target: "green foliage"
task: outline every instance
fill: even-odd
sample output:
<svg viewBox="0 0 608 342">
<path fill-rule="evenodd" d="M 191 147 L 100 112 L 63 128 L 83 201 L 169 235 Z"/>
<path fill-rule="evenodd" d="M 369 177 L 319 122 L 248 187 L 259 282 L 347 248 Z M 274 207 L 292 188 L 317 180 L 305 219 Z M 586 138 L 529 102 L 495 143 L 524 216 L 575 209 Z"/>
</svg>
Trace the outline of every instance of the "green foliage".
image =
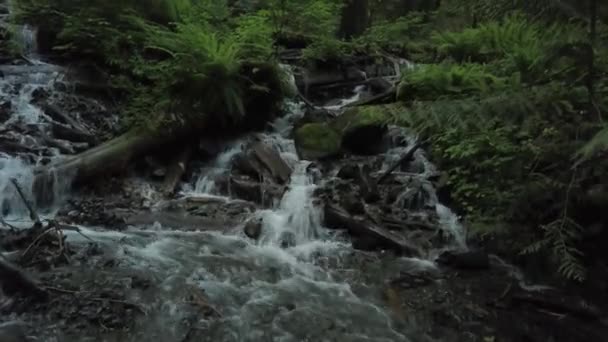
<svg viewBox="0 0 608 342">
<path fill-rule="evenodd" d="M 580 242 L 582 228 L 580 222 L 589 218 L 579 211 L 586 188 L 605 181 L 602 171 L 591 171 L 592 165 L 583 163 L 606 149 L 608 137 L 603 123 L 596 121 L 598 116 L 589 110 L 588 78 L 589 45 L 585 27 L 578 23 L 560 20 L 551 22 L 519 13 L 512 13 L 497 20 L 479 20 L 475 27 L 437 32 L 432 35 L 432 42 L 436 45 L 438 64 L 423 65 L 404 73 L 398 92 L 399 98 L 409 105 L 409 109 L 394 117 L 397 123 L 414 127 L 431 141 L 433 155 L 447 173 L 447 181 L 453 201 L 475 226 L 483 228 L 477 232 L 482 235 L 505 234 L 516 242 L 512 245 L 525 253 L 540 252 L 550 255 L 555 262 L 557 271 L 566 278 L 581 281 L 586 277 Z M 604 46 L 596 47 L 595 72 L 595 106 L 602 112 L 606 107 L 604 99 L 607 94 Z M 578 160 L 580 177 L 573 178 L 573 154 Z M 503 222 L 514 228 L 507 230 L 493 228 L 506 226 L 496 222 Z M 522 242 L 527 240 L 535 241 L 527 248 Z"/>
<path fill-rule="evenodd" d="M 608 151 L 608 127 L 604 127 L 586 144 L 582 148 L 576 152 L 577 163 L 581 163 L 591 159 L 593 157 L 600 153 Z"/>
<path fill-rule="evenodd" d="M 326 63 L 339 62 L 352 55 L 353 53 L 351 44 L 341 41 L 336 38 L 323 38 L 315 41 L 303 50 L 303 58 L 306 62 L 313 63 L 321 62 L 322 63 Z"/>
<path fill-rule="evenodd" d="M 397 93 L 398 99 L 404 100 L 419 99 L 423 100 L 430 99 L 435 99 L 447 96 L 464 96 L 468 94 L 486 93 L 504 89 L 508 86 L 513 87 L 517 86 L 517 78 L 506 79 L 495 76 L 489 72 L 486 66 L 478 64 L 462 64 L 441 63 L 420 66 L 404 72 Z"/>
<path fill-rule="evenodd" d="M 431 32 L 428 24 L 427 15 L 421 12 L 411 12 L 406 15 L 393 20 L 381 20 L 373 24 L 364 35 L 358 38 L 354 43 L 365 48 L 366 50 L 373 51 L 385 51 L 401 55 L 407 55 L 411 56 L 423 52 L 425 46 L 422 42 L 424 38 L 429 36 Z"/>
<path fill-rule="evenodd" d="M 304 37 L 309 40 L 315 40 L 321 38 L 326 38 L 335 37 L 337 30 L 340 17 L 339 15 L 342 4 L 338 1 L 316 0 L 302 0 L 298 1 L 282 0 L 267 0 L 262 2 L 262 6 L 263 12 L 269 17 L 276 34 L 287 39 L 291 37 Z"/>
<path fill-rule="evenodd" d="M 314 152 L 326 154 L 336 154 L 340 150 L 341 136 L 333 129 L 323 123 L 308 123 L 296 130 L 295 135 L 299 148 L 306 149 L 309 153 Z"/>
<path fill-rule="evenodd" d="M 555 56 L 563 52 L 559 48 L 570 44 L 579 43 L 585 39 L 584 31 L 577 25 L 565 25 L 561 23 L 532 22 L 523 15 L 517 13 L 507 16 L 503 21 L 493 21 L 482 24 L 475 28 L 468 28 L 458 32 L 438 32 L 433 35 L 432 40 L 436 44 L 439 55 L 452 58 L 459 62 L 469 61 L 474 62 L 486 62 L 501 59 L 501 69 L 505 74 L 516 72 L 531 74 L 532 78 L 536 78 L 544 72 L 549 61 L 553 61 Z"/>
<path fill-rule="evenodd" d="M 582 260 L 583 254 L 575 245 L 580 241 L 583 228 L 573 220 L 567 217 L 560 219 L 540 227 L 543 233 L 543 237 L 522 250 L 521 254 L 532 254 L 541 252 L 547 250 L 551 252 L 551 257 L 555 260 L 558 265 L 558 272 L 566 278 L 578 281 L 583 281 L 586 277 L 586 271 Z"/>
<path fill-rule="evenodd" d="M 260 83 L 253 80 L 243 66 L 253 64 L 272 64 L 272 29 L 267 16 L 257 12 L 233 17 L 225 0 L 175 1 L 164 0 L 147 3 L 138 0 L 112 1 L 87 0 L 87 6 L 72 0 L 56 0 L 49 4 L 33 0 L 21 0 L 19 20 L 37 20 L 43 30 L 56 29 L 52 49 L 67 58 L 77 58 L 92 61 L 107 71 L 114 87 L 122 89 L 129 99 L 123 112 L 130 114 L 124 120 L 130 126 L 136 125 L 152 129 L 171 123 L 177 125 L 196 123 L 202 127 L 209 122 L 222 127 L 233 126 L 244 119 L 246 97 L 255 97 L 251 93 L 283 93 L 280 88 L 268 87 L 267 81 L 276 77 L 271 75 Z M 278 78 L 279 69 L 273 68 Z"/>
</svg>

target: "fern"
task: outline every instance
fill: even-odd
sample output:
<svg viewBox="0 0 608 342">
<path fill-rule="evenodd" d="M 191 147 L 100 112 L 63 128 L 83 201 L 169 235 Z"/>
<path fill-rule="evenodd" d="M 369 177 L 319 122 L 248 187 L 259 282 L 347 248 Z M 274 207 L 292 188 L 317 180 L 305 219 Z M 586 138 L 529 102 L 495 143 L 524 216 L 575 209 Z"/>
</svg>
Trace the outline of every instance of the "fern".
<svg viewBox="0 0 608 342">
<path fill-rule="evenodd" d="M 608 150 L 608 127 L 604 127 L 588 142 L 580 149 L 575 153 L 576 162 L 575 166 L 589 160 L 596 155 L 604 152 Z"/>
<path fill-rule="evenodd" d="M 585 280 L 586 276 L 586 269 L 583 264 L 582 259 L 583 253 L 575 247 L 576 243 L 580 240 L 581 236 L 582 227 L 570 218 L 565 217 L 540 227 L 543 232 L 543 238 L 535 242 L 522 250 L 520 254 L 525 255 L 537 253 L 544 251 L 549 251 L 558 264 L 558 272 L 568 279 L 579 281 Z"/>
</svg>

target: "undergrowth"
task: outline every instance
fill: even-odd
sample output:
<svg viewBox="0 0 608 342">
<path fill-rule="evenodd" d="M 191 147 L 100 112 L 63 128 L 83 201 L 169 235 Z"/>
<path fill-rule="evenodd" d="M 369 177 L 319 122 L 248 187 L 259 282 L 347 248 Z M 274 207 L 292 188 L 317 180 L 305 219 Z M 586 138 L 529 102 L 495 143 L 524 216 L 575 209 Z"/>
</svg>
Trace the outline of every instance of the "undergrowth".
<svg viewBox="0 0 608 342">
<path fill-rule="evenodd" d="M 595 83 L 595 110 L 589 107 L 588 81 L 588 37 L 584 26 L 576 22 L 549 22 L 520 13 L 513 13 L 498 20 L 488 21 L 457 31 L 445 31 L 432 33 L 438 64 L 423 65 L 404 73 L 398 91 L 398 97 L 409 105 L 409 109 L 396 119 L 398 123 L 415 127 L 419 132 L 431 139 L 433 155 L 448 175 L 447 182 L 453 202 L 476 230 L 471 231 L 483 237 L 507 233 L 522 254 L 543 253 L 555 261 L 557 271 L 566 278 L 582 282 L 586 276 L 585 263 L 581 242 L 585 233 L 584 224 L 608 221 L 605 215 L 596 213 L 590 218 L 586 188 L 608 181 L 604 173 L 590 171 L 594 169 L 606 169 L 606 162 L 597 160 L 592 166 L 588 161 L 608 147 L 607 129 L 602 127 L 601 113 L 606 111 L 606 49 L 596 48 Z M 512 229 L 494 229 L 503 227 L 506 222 Z"/>
</svg>

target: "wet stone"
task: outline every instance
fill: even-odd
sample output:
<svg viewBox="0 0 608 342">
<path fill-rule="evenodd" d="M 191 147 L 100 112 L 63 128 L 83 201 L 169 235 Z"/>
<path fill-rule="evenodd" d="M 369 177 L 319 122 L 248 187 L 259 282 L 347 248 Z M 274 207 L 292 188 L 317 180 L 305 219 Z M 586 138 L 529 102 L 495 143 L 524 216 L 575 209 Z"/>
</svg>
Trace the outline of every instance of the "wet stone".
<svg viewBox="0 0 608 342">
<path fill-rule="evenodd" d="M 261 218 L 255 218 L 250 220 L 245 224 L 244 231 L 245 235 L 252 239 L 257 240 L 260 236 L 262 232 L 262 223 L 263 223 Z"/>
</svg>

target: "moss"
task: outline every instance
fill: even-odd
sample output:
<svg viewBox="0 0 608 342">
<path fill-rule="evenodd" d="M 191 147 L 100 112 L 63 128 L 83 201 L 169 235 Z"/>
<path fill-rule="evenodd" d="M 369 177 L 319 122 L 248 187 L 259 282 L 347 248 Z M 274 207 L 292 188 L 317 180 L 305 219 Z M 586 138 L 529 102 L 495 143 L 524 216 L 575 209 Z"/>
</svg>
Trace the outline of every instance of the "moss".
<svg viewBox="0 0 608 342">
<path fill-rule="evenodd" d="M 326 124 L 322 123 L 310 123 L 302 126 L 296 130 L 295 135 L 296 144 L 301 155 L 306 159 L 314 159 L 332 156 L 339 153 L 341 140 L 340 135 Z"/>
<path fill-rule="evenodd" d="M 362 106 L 351 108 L 347 110 L 330 124 L 333 129 L 338 133 L 343 134 L 351 130 L 366 126 L 379 126 L 387 124 L 391 121 L 392 116 L 385 108 L 385 106 Z"/>
</svg>

